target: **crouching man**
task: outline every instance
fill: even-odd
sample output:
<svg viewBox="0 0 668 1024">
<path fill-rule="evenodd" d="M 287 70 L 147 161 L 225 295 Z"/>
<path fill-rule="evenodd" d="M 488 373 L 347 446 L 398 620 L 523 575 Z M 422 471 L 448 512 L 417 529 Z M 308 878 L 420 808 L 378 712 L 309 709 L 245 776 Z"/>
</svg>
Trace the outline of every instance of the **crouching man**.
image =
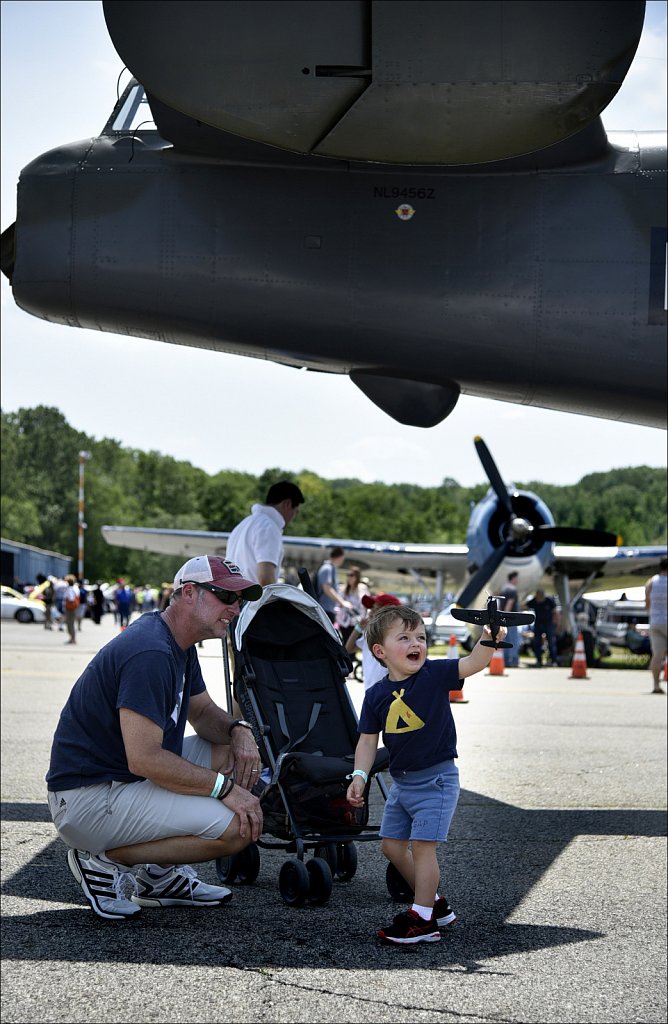
<svg viewBox="0 0 668 1024">
<path fill-rule="evenodd" d="M 258 600 L 263 588 L 244 578 L 236 564 L 214 556 L 198 556 L 186 562 L 175 576 L 173 600 L 165 610 L 140 617 L 97 653 L 73 687 L 55 732 L 47 780 L 49 808 L 58 834 L 68 847 L 67 863 L 95 913 L 105 919 L 126 919 L 140 913 L 143 907 L 218 906 L 232 897 L 229 888 L 202 883 L 191 865 L 238 853 L 262 834 L 262 814 L 258 799 L 249 792 L 259 777 L 261 762 L 251 727 L 218 707 L 207 693 L 194 644 L 205 639 L 222 639 L 244 600 Z M 185 738 L 186 721 L 196 733 Z"/>
</svg>

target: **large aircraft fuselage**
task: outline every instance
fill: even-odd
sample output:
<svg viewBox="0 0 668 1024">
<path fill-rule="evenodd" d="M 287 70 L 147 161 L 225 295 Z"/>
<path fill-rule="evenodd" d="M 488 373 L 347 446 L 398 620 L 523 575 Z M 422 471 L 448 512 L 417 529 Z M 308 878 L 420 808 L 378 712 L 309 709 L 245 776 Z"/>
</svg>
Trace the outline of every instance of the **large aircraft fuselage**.
<svg viewBox="0 0 668 1024">
<path fill-rule="evenodd" d="M 666 221 L 665 150 L 650 139 L 636 149 L 608 147 L 603 157 L 586 165 L 505 173 L 488 169 L 397 168 L 277 154 L 268 165 L 180 154 L 152 132 L 106 136 L 47 152 L 25 168 L 20 178 L 13 289 L 17 303 L 28 312 L 57 323 L 252 356 L 328 372 L 373 371 L 411 380 L 458 385 L 465 394 L 665 427 L 666 366 L 665 261 Z"/>
</svg>

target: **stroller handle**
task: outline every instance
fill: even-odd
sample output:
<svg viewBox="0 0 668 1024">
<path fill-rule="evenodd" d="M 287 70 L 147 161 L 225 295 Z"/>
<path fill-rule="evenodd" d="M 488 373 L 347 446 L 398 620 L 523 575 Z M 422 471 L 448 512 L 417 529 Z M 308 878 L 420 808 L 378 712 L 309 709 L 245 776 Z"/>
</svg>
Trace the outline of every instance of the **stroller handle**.
<svg viewBox="0 0 668 1024">
<path fill-rule="evenodd" d="M 316 599 L 315 591 L 308 571 L 305 567 L 298 568 L 298 576 L 303 589 L 311 598 Z"/>
</svg>

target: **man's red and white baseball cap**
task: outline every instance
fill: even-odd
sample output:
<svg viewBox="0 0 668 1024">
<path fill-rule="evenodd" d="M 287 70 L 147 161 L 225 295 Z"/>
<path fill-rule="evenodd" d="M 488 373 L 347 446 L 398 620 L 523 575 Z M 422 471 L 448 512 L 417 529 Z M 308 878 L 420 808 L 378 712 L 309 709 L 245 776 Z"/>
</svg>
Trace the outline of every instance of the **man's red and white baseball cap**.
<svg viewBox="0 0 668 1024">
<path fill-rule="evenodd" d="M 220 589 L 232 591 L 239 594 L 243 599 L 253 601 L 258 600 L 262 594 L 262 587 L 258 584 L 245 578 L 242 574 L 240 568 L 234 563 L 216 556 L 201 555 L 189 559 L 177 572 L 174 579 L 174 591 L 179 590 L 186 582 L 197 583 L 205 583 Z"/>
</svg>

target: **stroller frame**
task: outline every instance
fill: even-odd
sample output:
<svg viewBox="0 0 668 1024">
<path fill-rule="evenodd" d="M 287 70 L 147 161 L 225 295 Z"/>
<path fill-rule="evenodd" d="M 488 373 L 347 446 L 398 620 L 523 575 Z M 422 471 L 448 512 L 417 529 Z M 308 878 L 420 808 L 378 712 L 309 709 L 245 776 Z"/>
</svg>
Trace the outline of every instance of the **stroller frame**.
<svg viewBox="0 0 668 1024">
<path fill-rule="evenodd" d="M 261 600 L 244 605 L 231 637 L 234 657 L 234 694 L 245 718 L 251 723 L 265 767 L 271 771 L 271 778 L 260 796 L 267 832 L 237 855 L 216 860 L 217 875 L 223 882 L 254 882 L 259 872 L 260 849 L 283 850 L 296 856 L 282 865 L 278 885 L 284 901 L 290 905 L 324 904 L 331 893 L 333 880 L 349 881 L 357 869 L 356 842 L 378 841 L 380 825 L 368 825 L 369 792 L 374 778 L 385 800 L 388 792 L 381 773 L 389 764 L 386 749 L 379 750 L 367 783 L 363 815 L 345 801 L 346 777 L 353 770 L 358 718 L 345 683 L 352 670 L 352 662 L 325 612 L 314 598 L 306 570 L 299 570 L 304 590 L 284 584 L 265 586 Z M 233 706 L 233 689 L 226 641 L 222 643 L 228 710 Z M 305 853 L 313 849 L 315 856 L 305 863 Z"/>
</svg>

